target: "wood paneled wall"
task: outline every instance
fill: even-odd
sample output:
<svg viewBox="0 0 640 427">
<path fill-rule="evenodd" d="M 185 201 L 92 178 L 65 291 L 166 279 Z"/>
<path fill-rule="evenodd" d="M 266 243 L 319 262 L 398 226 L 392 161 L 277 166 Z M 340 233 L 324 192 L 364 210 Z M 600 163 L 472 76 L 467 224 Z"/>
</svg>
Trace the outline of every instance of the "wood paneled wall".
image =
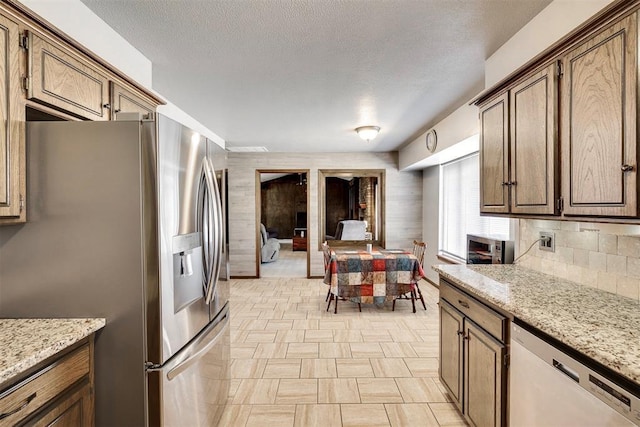
<svg viewBox="0 0 640 427">
<path fill-rule="evenodd" d="M 307 209 L 307 198 L 305 187 L 300 185 L 298 173 L 287 176 L 270 181 L 262 183 L 262 207 L 261 218 L 265 227 L 276 229 L 278 234 L 276 238 L 283 239 L 289 239 L 293 238 L 297 220 L 297 213 L 306 213 Z"/>
<path fill-rule="evenodd" d="M 237 277 L 253 277 L 257 275 L 256 266 L 256 170 L 276 170 L 309 169 L 310 173 L 307 178 L 310 204 L 307 208 L 309 223 L 308 235 L 310 247 L 311 276 L 321 276 L 323 272 L 322 253 L 319 248 L 319 230 L 318 169 L 386 169 L 386 247 L 391 248 L 411 248 L 413 239 L 422 239 L 422 171 L 399 172 L 398 167 L 398 152 L 384 153 L 236 153 L 230 152 L 228 158 L 229 177 L 228 181 L 229 215 L 229 255 L 231 275 Z"/>
</svg>

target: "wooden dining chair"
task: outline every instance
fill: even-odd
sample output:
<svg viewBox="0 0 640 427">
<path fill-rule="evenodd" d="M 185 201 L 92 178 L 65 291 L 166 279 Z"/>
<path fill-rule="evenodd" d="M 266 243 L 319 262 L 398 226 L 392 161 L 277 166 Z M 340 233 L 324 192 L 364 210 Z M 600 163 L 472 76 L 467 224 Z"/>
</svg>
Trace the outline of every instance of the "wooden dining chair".
<svg viewBox="0 0 640 427">
<path fill-rule="evenodd" d="M 411 299 L 413 304 L 414 300 L 420 299 L 425 310 L 427 309 L 424 299 L 420 290 L 418 282 L 416 282 L 415 285 L 411 291 L 410 296 L 407 296 L 407 294 L 401 295 L 394 299 L 393 302 L 392 311 L 396 310 L 395 309 L 395 303 L 397 299 Z M 413 242 L 413 249 L 412 254 L 416 257 L 421 268 L 423 268 L 424 254 L 426 250 L 426 244 L 427 243 L 415 240 Z M 414 306 L 414 313 L 415 311 L 415 304 Z"/>
<path fill-rule="evenodd" d="M 330 247 L 326 241 L 321 245 L 323 251 L 324 261 L 325 277 L 330 267 L 331 253 Z M 328 311 L 330 307 L 332 301 L 335 301 L 334 314 L 338 314 L 337 313 L 338 296 L 331 294 L 331 286 L 329 283 L 329 289 L 325 301 L 328 301 L 328 303 L 326 311 Z M 359 312 L 361 312 L 361 303 L 358 303 Z M 344 299 L 345 298 L 339 298 Z"/>
<path fill-rule="evenodd" d="M 415 255 L 421 267 L 423 269 L 424 256 L 426 249 L 427 243 L 415 240 L 413 242 L 414 245 L 413 250 L 414 257 Z M 424 309 L 427 310 L 426 305 L 422 294 L 420 290 L 418 282 L 415 282 L 415 289 L 414 293 L 417 293 L 416 298 L 421 300 Z"/>
<path fill-rule="evenodd" d="M 330 267 L 329 265 L 330 263 L 330 248 L 327 242 L 326 241 L 322 243 L 321 247 L 323 252 L 325 277 Z M 325 302 L 328 301 L 331 294 L 331 286 L 329 283 L 328 289 L 329 287 L 326 297 Z"/>
</svg>

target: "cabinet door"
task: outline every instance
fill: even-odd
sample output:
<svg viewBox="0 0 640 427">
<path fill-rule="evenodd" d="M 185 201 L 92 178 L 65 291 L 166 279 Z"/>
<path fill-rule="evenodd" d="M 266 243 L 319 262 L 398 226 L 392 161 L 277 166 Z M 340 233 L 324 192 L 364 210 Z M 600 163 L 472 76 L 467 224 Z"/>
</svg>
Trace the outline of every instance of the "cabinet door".
<svg viewBox="0 0 640 427">
<path fill-rule="evenodd" d="M 480 141 L 480 211 L 487 213 L 509 213 L 509 184 L 508 153 L 509 148 L 508 117 L 508 92 L 480 108 L 480 124 L 481 128 Z"/>
<path fill-rule="evenodd" d="M 510 90 L 510 142 L 511 212 L 520 214 L 556 214 L 557 184 L 559 180 L 557 174 L 557 100 L 556 63 L 534 74 Z"/>
<path fill-rule="evenodd" d="M 623 216 L 637 216 L 637 176 L 636 131 L 637 79 L 637 15 L 633 14 L 613 25 L 585 42 L 564 57 L 564 73 L 562 79 L 562 165 L 563 193 L 566 215 Z"/>
<path fill-rule="evenodd" d="M 146 116 L 151 113 L 155 112 L 155 106 L 114 82 L 111 82 L 111 99 L 112 117 L 121 112 L 126 113 L 140 113 Z"/>
<path fill-rule="evenodd" d="M 108 102 L 109 92 L 109 80 L 94 64 L 68 51 L 63 49 L 34 33 L 29 33 L 28 60 L 29 77 L 28 92 L 28 98 L 62 109 L 80 117 L 92 120 L 109 120 Z"/>
<path fill-rule="evenodd" d="M 501 426 L 505 424 L 504 407 L 506 392 L 506 376 L 504 370 L 504 358 L 506 347 L 470 320 L 465 318 L 464 340 L 466 344 L 464 355 L 464 414 L 474 426 Z"/>
<path fill-rule="evenodd" d="M 463 315 L 450 305 L 444 300 L 440 298 L 440 350 L 439 354 L 440 368 L 439 370 L 441 382 L 445 385 L 458 408 L 462 411 L 462 393 L 463 381 L 462 372 L 463 356 L 462 347 L 463 321 Z"/>
<path fill-rule="evenodd" d="M 0 218 L 20 218 L 24 220 L 21 207 L 21 198 L 24 194 L 25 182 L 24 131 L 23 133 L 24 109 L 20 85 L 20 70 L 19 31 L 18 24 L 5 16 L 0 15 Z"/>
<path fill-rule="evenodd" d="M 87 383 L 76 391 L 67 394 L 45 409 L 23 425 L 35 427 L 46 427 L 50 426 L 61 427 L 69 427 L 90 426 L 94 425 L 93 408 L 93 400 L 90 385 Z"/>
</svg>

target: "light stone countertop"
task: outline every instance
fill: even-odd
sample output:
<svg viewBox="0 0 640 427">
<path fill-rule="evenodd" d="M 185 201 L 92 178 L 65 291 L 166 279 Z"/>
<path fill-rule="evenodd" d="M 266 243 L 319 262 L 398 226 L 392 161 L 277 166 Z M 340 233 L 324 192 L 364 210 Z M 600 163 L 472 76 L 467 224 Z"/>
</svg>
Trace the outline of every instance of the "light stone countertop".
<svg viewBox="0 0 640 427">
<path fill-rule="evenodd" d="M 0 385 L 19 375 L 42 361 L 81 340 L 105 326 L 105 319 L 0 319 Z"/>
<path fill-rule="evenodd" d="M 635 382 L 640 384 L 640 303 L 634 300 L 515 265 L 433 265 L 433 269 L 445 278 L 462 288 L 569 346 Z"/>
</svg>

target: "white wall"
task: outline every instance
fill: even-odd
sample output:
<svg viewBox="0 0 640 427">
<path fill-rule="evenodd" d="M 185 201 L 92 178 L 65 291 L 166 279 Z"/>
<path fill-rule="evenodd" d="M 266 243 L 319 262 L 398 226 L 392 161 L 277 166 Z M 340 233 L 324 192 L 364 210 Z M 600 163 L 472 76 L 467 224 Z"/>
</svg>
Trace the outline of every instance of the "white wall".
<svg viewBox="0 0 640 427">
<path fill-rule="evenodd" d="M 442 263 L 438 260 L 439 218 L 440 214 L 439 205 L 440 172 L 438 167 L 431 167 L 423 170 L 423 235 L 423 239 L 427 244 L 424 261 L 424 271 L 428 279 L 435 283 L 438 283 L 438 274 L 430 268 L 432 265 Z"/>
<path fill-rule="evenodd" d="M 583 23 L 614 0 L 555 0 L 544 9 L 492 55 L 485 62 L 485 88 L 490 88 L 518 68 L 556 42 Z"/>
<path fill-rule="evenodd" d="M 444 150 L 473 135 L 478 133 L 479 124 L 478 121 L 478 108 L 465 103 L 451 114 L 431 128 L 436 130 L 437 138 L 437 146 L 434 154 L 428 151 L 425 144 L 426 132 L 422 134 L 400 150 L 399 155 L 399 166 L 400 170 L 404 170 L 421 169 L 427 166 L 434 157 Z"/>
<path fill-rule="evenodd" d="M 153 92 L 152 75 L 152 62 L 108 25 L 79 0 L 19 0 L 24 5 L 101 58 L 147 89 Z M 224 140 L 179 108 L 167 100 L 167 105 L 157 108 L 159 112 L 189 127 L 207 137 L 224 148 Z"/>
<path fill-rule="evenodd" d="M 320 240 L 318 234 L 319 209 L 318 190 L 318 169 L 385 169 L 385 222 L 386 244 L 387 248 L 412 248 L 412 240 L 421 238 L 422 230 L 422 171 L 400 172 L 397 166 L 397 153 L 238 153 L 230 152 L 229 157 L 229 208 L 230 228 L 229 232 L 230 248 L 229 258 L 232 276 L 256 276 L 256 170 L 299 169 L 309 169 L 308 180 L 309 202 L 307 209 L 310 227 L 308 233 L 311 261 L 311 276 L 321 276 L 324 271 L 322 254 L 318 247 Z"/>
</svg>

